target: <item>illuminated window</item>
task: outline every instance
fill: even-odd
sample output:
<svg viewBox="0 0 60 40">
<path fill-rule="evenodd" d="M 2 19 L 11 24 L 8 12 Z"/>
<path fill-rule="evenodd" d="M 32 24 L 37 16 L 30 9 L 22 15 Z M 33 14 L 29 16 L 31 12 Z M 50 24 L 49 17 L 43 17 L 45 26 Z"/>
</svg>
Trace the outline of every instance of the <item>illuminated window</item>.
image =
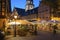
<svg viewBox="0 0 60 40">
<path fill-rule="evenodd" d="M 2 11 L 4 11 L 4 8 L 2 8 Z"/>
<path fill-rule="evenodd" d="M 2 15 L 4 15 L 4 12 L 2 12 Z"/>
<path fill-rule="evenodd" d="M 26 10 L 28 10 L 28 6 L 26 6 Z"/>
<path fill-rule="evenodd" d="M 0 11 L 1 13 L 1 9 L 0 7 Z"/>
</svg>

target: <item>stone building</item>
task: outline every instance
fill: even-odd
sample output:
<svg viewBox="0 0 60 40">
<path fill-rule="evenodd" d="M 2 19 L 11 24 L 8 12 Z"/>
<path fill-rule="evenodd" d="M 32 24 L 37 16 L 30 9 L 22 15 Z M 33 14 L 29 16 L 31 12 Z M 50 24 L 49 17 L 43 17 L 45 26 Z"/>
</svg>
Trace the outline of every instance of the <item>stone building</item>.
<svg viewBox="0 0 60 40">
<path fill-rule="evenodd" d="M 59 1 L 57 2 L 58 6 L 57 10 L 56 8 L 56 13 L 53 13 L 53 8 L 50 7 L 49 4 L 45 4 L 44 1 L 45 0 L 41 1 L 40 0 L 39 6 L 35 8 L 34 7 L 33 0 L 26 0 L 26 7 L 25 5 L 26 8 L 24 9 L 15 7 L 14 10 L 16 9 L 16 10 L 19 15 L 20 19 L 24 19 L 29 20 L 34 19 L 35 21 L 36 17 L 38 19 L 39 17 L 39 20 L 46 20 L 46 21 L 54 19 L 55 20 L 60 20 L 59 14 L 60 16 L 59 12 L 60 13 L 59 5 Z M 32 10 L 31 8 L 32 6 Z M 27 6 L 28 6 L 29 7 L 27 7 Z"/>
<path fill-rule="evenodd" d="M 42 20 L 50 20 L 51 19 L 50 16 L 51 18 L 50 14 L 51 15 L 50 11 L 50 7 L 47 5 L 46 5 L 41 1 L 39 5 L 38 12 L 38 18 L 40 18 Z"/>
<path fill-rule="evenodd" d="M 14 12 L 15 14 L 17 12 L 19 16 L 20 19 L 26 20 L 30 20 L 34 19 L 35 20 L 36 19 L 38 15 L 38 10 L 37 12 L 38 8 L 38 7 L 35 8 L 31 10 L 25 11 L 25 9 L 23 9 L 15 7 L 13 13 L 12 12 L 12 16 Z M 16 12 L 15 11 L 16 9 Z"/>
<path fill-rule="evenodd" d="M 11 11 L 11 0 L 0 0 L 0 16 L 8 16 Z"/>
<path fill-rule="evenodd" d="M 32 20 L 32 19 L 36 20 L 38 15 L 38 7 L 34 8 L 33 0 L 26 0 L 26 4 L 25 9 L 15 7 L 13 10 L 13 11 L 12 15 L 15 11 L 15 9 L 18 14 L 20 18 L 20 19 L 27 20 Z"/>
<path fill-rule="evenodd" d="M 60 20 L 60 16 L 59 16 L 60 14 L 59 13 L 60 13 L 60 1 L 59 0 L 57 0 L 57 2 L 56 5 L 55 4 L 56 8 L 55 8 L 55 12 L 51 6 L 49 6 L 49 4 L 46 4 L 44 3 L 44 0 L 41 1 L 39 5 L 39 8 L 38 8 L 38 16 L 41 20 L 58 20 L 58 21 Z M 56 0 L 55 1 L 56 1 Z M 57 5 L 57 6 L 56 5 Z"/>
<path fill-rule="evenodd" d="M 0 0 L 0 27 L 2 27 L 6 24 L 5 21 L 6 23 L 6 18 L 8 18 L 9 14 L 10 16 L 11 10 L 11 0 Z"/>
</svg>

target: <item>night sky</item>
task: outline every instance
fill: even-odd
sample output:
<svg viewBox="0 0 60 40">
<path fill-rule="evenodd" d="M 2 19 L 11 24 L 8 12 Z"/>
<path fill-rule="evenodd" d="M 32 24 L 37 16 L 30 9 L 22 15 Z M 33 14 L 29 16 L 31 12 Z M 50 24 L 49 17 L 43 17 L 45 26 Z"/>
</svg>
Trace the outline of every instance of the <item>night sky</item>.
<svg viewBox="0 0 60 40">
<path fill-rule="evenodd" d="M 11 0 L 11 5 L 12 11 L 14 7 L 22 8 L 25 9 L 26 1 L 27 0 Z M 36 8 L 39 4 L 39 0 L 34 0 L 34 4 Z"/>
</svg>

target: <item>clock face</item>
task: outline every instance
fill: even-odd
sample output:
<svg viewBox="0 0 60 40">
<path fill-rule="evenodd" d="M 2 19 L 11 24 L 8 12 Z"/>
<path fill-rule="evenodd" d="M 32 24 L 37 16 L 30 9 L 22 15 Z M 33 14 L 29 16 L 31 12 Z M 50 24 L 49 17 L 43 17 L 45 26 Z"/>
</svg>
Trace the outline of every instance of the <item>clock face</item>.
<svg viewBox="0 0 60 40">
<path fill-rule="evenodd" d="M 30 9 L 33 9 L 33 7 L 34 6 L 30 5 Z"/>
</svg>

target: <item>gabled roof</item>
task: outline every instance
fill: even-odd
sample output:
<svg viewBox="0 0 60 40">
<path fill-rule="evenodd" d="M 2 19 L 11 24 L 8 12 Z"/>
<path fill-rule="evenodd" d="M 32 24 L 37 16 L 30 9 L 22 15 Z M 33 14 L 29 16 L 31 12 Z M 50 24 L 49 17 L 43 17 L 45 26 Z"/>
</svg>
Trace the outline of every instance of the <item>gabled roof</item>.
<svg viewBox="0 0 60 40">
<path fill-rule="evenodd" d="M 17 10 L 18 15 L 25 16 L 26 14 L 25 9 L 20 8 L 16 8 L 15 6 L 16 12 Z"/>
<path fill-rule="evenodd" d="M 14 10 L 16 9 L 16 10 L 18 14 L 18 15 L 22 16 L 26 16 L 31 14 L 35 14 L 38 13 L 38 7 L 35 8 L 31 10 L 25 11 L 25 9 L 15 7 Z"/>
</svg>

